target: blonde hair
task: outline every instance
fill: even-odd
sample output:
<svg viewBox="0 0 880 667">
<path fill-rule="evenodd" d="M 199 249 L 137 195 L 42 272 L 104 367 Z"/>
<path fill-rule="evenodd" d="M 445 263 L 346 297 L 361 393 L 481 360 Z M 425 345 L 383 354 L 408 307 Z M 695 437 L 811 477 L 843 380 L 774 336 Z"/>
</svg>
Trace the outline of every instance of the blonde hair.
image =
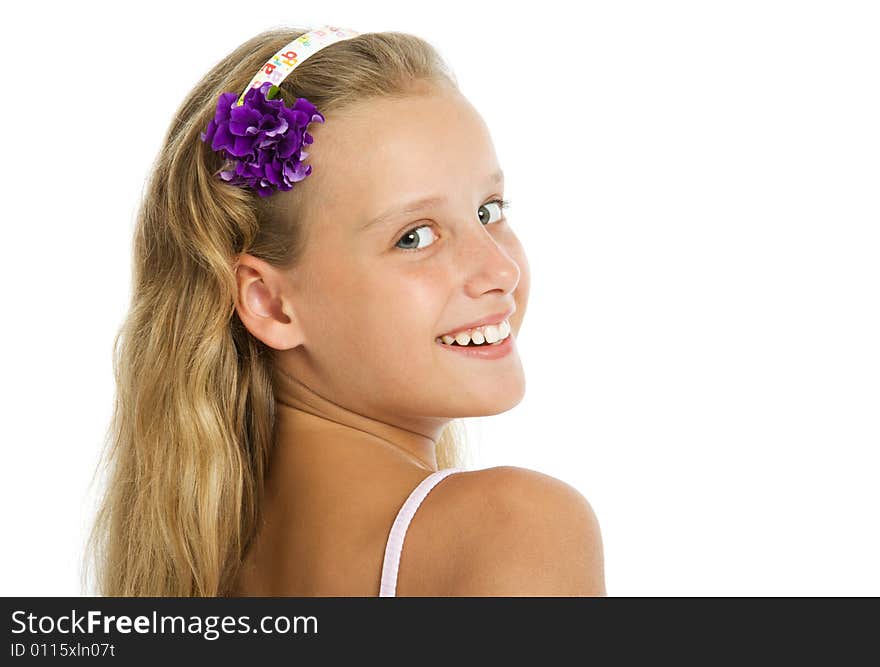
<svg viewBox="0 0 880 667">
<path fill-rule="evenodd" d="M 133 242 L 132 290 L 129 311 L 114 340 L 113 355 L 116 395 L 105 444 L 106 488 L 88 541 L 98 594 L 117 596 L 215 596 L 228 594 L 257 525 L 264 477 L 273 441 L 275 410 L 272 382 L 273 351 L 247 331 L 234 309 L 236 255 L 245 251 L 279 268 L 292 267 L 301 255 L 306 236 L 298 191 L 308 190 L 308 179 L 291 190 L 292 207 L 279 216 L 270 197 L 262 201 L 253 191 L 228 185 L 214 177 L 224 160 L 200 139 L 223 91 L 241 91 L 269 57 L 304 31 L 275 28 L 251 38 L 225 57 L 195 86 L 177 110 L 152 169 L 138 212 Z M 297 97 L 306 97 L 325 115 L 353 103 L 381 96 L 403 97 L 419 82 L 457 87 L 455 77 L 429 42 L 403 32 L 366 33 L 325 47 L 302 63 L 281 85 L 281 97 L 291 106 Z M 464 465 L 464 424 L 453 419 L 438 442 L 436 454 L 439 467 Z"/>
</svg>

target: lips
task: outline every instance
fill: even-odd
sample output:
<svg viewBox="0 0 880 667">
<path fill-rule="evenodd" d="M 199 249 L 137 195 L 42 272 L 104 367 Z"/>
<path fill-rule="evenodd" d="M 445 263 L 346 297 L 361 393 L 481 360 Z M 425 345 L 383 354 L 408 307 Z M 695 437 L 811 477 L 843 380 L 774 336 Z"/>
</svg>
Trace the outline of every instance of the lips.
<svg viewBox="0 0 880 667">
<path fill-rule="evenodd" d="M 454 336 L 458 333 L 482 326 L 489 325 L 496 325 L 509 318 L 516 310 L 515 304 L 509 310 L 491 315 L 485 317 L 479 320 L 462 325 L 455 329 L 438 335 L 441 337 L 445 335 Z"/>
<path fill-rule="evenodd" d="M 498 344 L 494 344 L 475 346 L 464 346 L 440 344 L 439 347 L 452 353 L 457 355 L 461 358 L 466 358 L 480 360 L 492 360 L 505 358 L 512 353 L 515 348 L 515 340 L 513 335 L 511 334 Z"/>
</svg>

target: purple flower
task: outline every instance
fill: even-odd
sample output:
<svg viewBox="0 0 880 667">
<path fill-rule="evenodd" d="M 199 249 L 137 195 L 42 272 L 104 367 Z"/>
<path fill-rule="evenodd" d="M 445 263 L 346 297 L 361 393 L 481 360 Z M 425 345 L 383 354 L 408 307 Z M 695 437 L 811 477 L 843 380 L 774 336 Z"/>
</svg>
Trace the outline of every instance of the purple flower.
<svg viewBox="0 0 880 667">
<path fill-rule="evenodd" d="M 271 82 L 265 82 L 258 88 L 251 88 L 245 94 L 242 105 L 236 106 L 239 95 L 233 92 L 224 93 L 219 96 L 214 117 L 200 139 L 233 163 L 218 173 L 218 177 L 231 184 L 253 188 L 262 198 L 278 190 L 291 190 L 294 183 L 302 180 L 311 173 L 312 166 L 302 164 L 308 153 L 302 149 L 314 139 L 306 130 L 310 122 L 324 122 L 325 118 L 307 98 L 298 98 L 291 108 L 286 107 L 282 99 L 270 99 L 269 96 L 277 91 Z"/>
</svg>

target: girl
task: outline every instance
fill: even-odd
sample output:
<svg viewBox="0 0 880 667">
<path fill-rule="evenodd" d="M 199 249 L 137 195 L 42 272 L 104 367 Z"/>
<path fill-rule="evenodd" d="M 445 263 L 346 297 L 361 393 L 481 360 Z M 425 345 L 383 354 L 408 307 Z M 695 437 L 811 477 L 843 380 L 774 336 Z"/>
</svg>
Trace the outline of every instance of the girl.
<svg viewBox="0 0 880 667">
<path fill-rule="evenodd" d="M 515 342 L 529 301 L 529 269 L 522 245 L 504 216 L 503 177 L 488 130 L 435 50 L 423 39 L 397 32 L 364 33 L 324 46 L 272 88 L 252 89 L 248 103 L 314 109 L 303 159 L 283 174 L 249 181 L 230 165 L 229 100 L 245 90 L 254 73 L 305 31 L 277 29 L 255 36 L 223 59 L 195 87 L 175 114 L 150 178 L 137 218 L 131 307 L 115 345 L 116 398 L 109 453 L 110 479 L 93 532 L 101 594 L 148 596 L 604 595 L 600 530 L 588 501 L 568 483 L 513 465 L 470 471 L 464 469 L 459 418 L 501 413 L 519 404 L 526 382 Z M 257 113 L 240 140 L 279 136 L 281 121 Z"/>
</svg>

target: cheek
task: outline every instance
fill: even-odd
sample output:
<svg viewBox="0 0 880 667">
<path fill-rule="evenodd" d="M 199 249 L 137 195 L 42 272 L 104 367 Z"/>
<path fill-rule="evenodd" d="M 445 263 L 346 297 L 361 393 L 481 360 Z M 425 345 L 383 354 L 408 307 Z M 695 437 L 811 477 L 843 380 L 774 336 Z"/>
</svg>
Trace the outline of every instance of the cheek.
<svg viewBox="0 0 880 667">
<path fill-rule="evenodd" d="M 406 268 L 397 263 L 393 271 L 381 272 L 374 271 L 364 278 L 357 290 L 357 297 L 348 303 L 356 320 L 357 338 L 343 343 L 349 349 L 345 354 L 349 361 L 348 380 L 361 396 L 368 396 L 374 407 L 391 401 L 400 408 L 427 409 L 426 405 L 417 405 L 436 370 L 436 362 L 434 337 L 443 325 L 438 320 L 443 314 L 450 287 L 424 263 L 414 262 Z"/>
<path fill-rule="evenodd" d="M 439 326 L 437 319 L 443 312 L 445 294 L 439 280 L 414 262 L 408 268 L 392 261 L 389 268 L 374 262 L 369 271 L 339 265 L 335 274 L 322 283 L 322 288 L 334 290 L 334 298 L 321 299 L 320 332 L 328 332 L 319 340 L 314 340 L 310 351 L 319 375 L 328 377 L 328 383 L 354 404 L 365 399 L 374 409 L 391 401 L 397 405 L 416 398 L 422 394 L 434 368 L 434 336 Z"/>
<path fill-rule="evenodd" d="M 413 262 L 407 266 L 391 261 L 394 265 L 385 270 L 380 267 L 365 273 L 353 291 L 354 296 L 350 305 L 358 315 L 359 327 L 367 336 L 377 342 L 392 343 L 398 351 L 427 341 L 431 342 L 448 296 L 448 279 L 425 263 Z"/>
</svg>

